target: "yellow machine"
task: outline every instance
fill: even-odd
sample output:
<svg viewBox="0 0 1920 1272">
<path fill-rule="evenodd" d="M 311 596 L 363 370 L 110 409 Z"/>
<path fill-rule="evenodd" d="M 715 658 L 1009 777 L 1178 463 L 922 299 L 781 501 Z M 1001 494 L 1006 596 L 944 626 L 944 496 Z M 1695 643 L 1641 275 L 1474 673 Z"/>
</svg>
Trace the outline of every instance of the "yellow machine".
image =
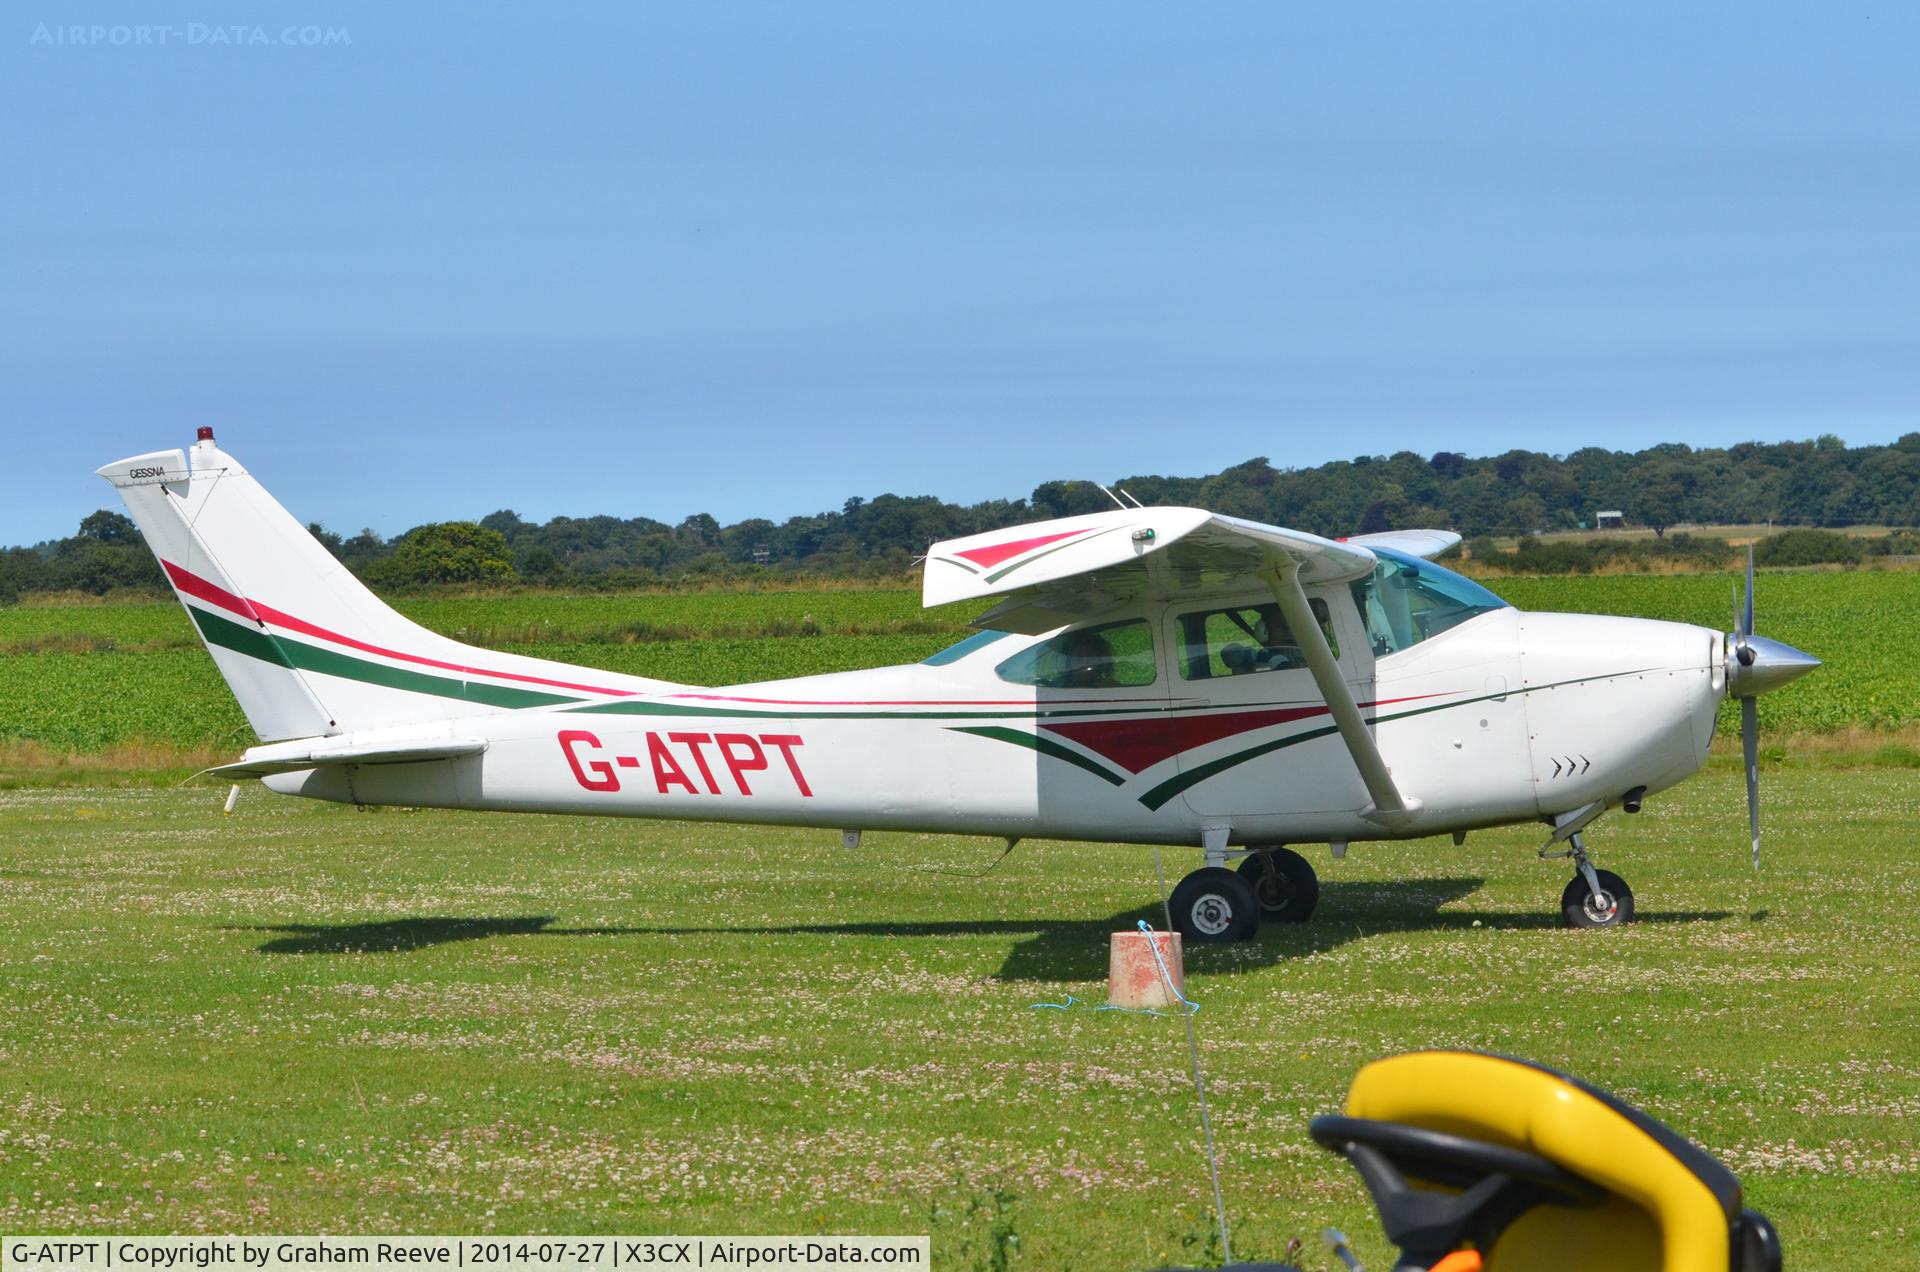
<svg viewBox="0 0 1920 1272">
<path fill-rule="evenodd" d="M 1739 1180 L 1708 1153 L 1643 1112 L 1570 1076 L 1513 1058 L 1461 1051 L 1427 1051 L 1389 1057 L 1367 1065 L 1354 1077 L 1343 1115 L 1317 1118 L 1310 1127 L 1314 1140 L 1342 1155 L 1358 1170 L 1373 1196 L 1387 1235 L 1401 1251 L 1398 1269 L 1439 1272 L 1780 1272 L 1781 1252 L 1776 1232 L 1764 1215 L 1743 1208 Z"/>
</svg>

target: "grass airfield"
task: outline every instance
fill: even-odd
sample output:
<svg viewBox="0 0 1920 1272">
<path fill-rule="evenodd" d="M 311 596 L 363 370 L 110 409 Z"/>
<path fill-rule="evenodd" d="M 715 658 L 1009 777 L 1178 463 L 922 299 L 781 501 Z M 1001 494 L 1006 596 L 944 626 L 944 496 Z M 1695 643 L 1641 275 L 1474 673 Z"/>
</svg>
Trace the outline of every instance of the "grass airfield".
<svg viewBox="0 0 1920 1272">
<path fill-rule="evenodd" d="M 931 1232 L 936 1266 L 1114 1269 L 1213 1259 L 1207 1185 L 1180 1021 L 1030 1004 L 1103 997 L 1107 933 L 1159 915 L 1151 849 L 1031 842 L 979 879 L 1000 848 L 990 841 L 875 834 L 854 854 L 823 832 L 428 812 L 361 812 L 247 791 L 229 819 L 217 788 L 67 787 L 0 791 L 0 880 L 5 974 L 0 1027 L 0 1231 Z M 1325 891 L 1312 924 L 1268 927 L 1255 946 L 1191 950 L 1188 962 L 1238 1258 L 1281 1258 L 1297 1237 L 1305 1267 L 1331 1267 L 1316 1234 L 1342 1226 L 1372 1268 L 1391 1264 L 1356 1175 L 1306 1138 L 1307 1118 L 1336 1108 L 1355 1068 L 1386 1052 L 1436 1044 L 1496 1049 L 1563 1067 L 1642 1104 L 1731 1164 L 1799 1267 L 1920 1267 L 1920 869 L 1913 850 L 1920 784 L 1911 770 L 1783 770 L 1766 774 L 1767 863 L 1747 869 L 1741 779 L 1719 765 L 1631 817 L 1610 814 L 1590 834 L 1600 862 L 1633 884 L 1642 921 L 1622 933 L 1575 933 L 1557 926 L 1565 863 L 1537 863 L 1533 828 L 1403 844 L 1358 845 L 1343 863 L 1311 849 Z M 1197 864 L 1197 853 L 1168 852 L 1169 880 Z"/>
</svg>

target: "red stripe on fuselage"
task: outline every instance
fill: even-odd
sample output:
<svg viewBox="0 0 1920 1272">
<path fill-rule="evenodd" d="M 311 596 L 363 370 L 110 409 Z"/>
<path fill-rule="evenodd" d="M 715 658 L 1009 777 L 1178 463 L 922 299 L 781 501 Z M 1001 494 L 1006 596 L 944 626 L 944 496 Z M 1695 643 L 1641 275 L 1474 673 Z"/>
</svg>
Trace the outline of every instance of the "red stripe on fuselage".
<svg viewBox="0 0 1920 1272">
<path fill-rule="evenodd" d="M 637 696 L 637 691 L 584 684 L 472 666 L 435 659 L 378 646 L 341 634 L 232 593 L 205 579 L 163 559 L 162 565 L 177 588 L 182 592 L 263 624 L 270 624 L 368 653 L 415 664 L 458 673 L 618 697 Z"/>
<path fill-rule="evenodd" d="M 989 706 L 1036 707 L 1036 699 L 1031 697 L 1005 700 L 979 699 L 902 700 L 890 699 L 827 700 L 750 697 L 709 693 L 676 693 L 662 696 L 667 698 L 769 705 L 828 707 L 946 706 L 961 707 L 984 707 Z M 1049 705 L 1099 707 L 1114 703 L 1139 703 L 1164 705 L 1165 700 L 1157 698 L 1104 698 L 1083 702 L 1053 702 L 1049 699 Z"/>
<path fill-rule="evenodd" d="M 1186 716 L 1157 716 L 1145 719 L 1080 721 L 1042 724 L 1038 727 L 1080 744 L 1134 774 L 1183 752 L 1221 739 L 1275 725 L 1331 714 L 1327 706 L 1319 705 Z M 1431 694 L 1357 704 L 1368 708 L 1449 695 Z"/>
</svg>

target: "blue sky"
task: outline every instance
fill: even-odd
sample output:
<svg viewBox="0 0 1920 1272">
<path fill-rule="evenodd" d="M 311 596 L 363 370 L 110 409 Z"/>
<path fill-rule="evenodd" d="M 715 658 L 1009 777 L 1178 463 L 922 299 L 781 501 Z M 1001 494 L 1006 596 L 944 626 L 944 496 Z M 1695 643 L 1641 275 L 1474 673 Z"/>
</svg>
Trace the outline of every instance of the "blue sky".
<svg viewBox="0 0 1920 1272">
<path fill-rule="evenodd" d="M 0 23 L 0 422 L 26 447 L 27 473 L 0 504 L 0 543 L 63 535 L 113 494 L 91 469 L 118 456 L 183 444 L 205 423 L 299 515 L 347 531 L 487 513 L 786 516 L 889 490 L 965 500 L 1021 495 L 1046 478 L 1213 470 L 1258 454 L 1286 467 L 1400 449 L 1481 452 L 1839 435 L 1858 445 L 1920 429 L 1920 18 L 1907 7 L 1732 5 L 577 5 L 558 17 L 526 9 L 278 5 L 258 45 L 213 34 L 266 10 L 204 0 L 69 4 L 25 0 Z M 344 31 L 345 44 L 279 44 L 288 22 Z"/>
</svg>

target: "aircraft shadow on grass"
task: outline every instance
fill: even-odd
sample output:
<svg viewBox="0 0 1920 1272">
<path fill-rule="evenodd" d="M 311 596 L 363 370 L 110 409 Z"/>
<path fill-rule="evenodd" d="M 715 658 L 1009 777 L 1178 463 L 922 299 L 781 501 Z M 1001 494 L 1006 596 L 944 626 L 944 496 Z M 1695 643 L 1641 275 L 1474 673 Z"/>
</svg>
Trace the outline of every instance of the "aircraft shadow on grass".
<svg viewBox="0 0 1920 1272">
<path fill-rule="evenodd" d="M 506 936 L 564 933 L 550 928 L 556 917 L 535 915 L 504 917 L 416 917 L 361 923 L 319 924 L 240 925 L 222 930 L 280 934 L 258 946 L 260 954 L 287 954 L 401 953 L 456 942 Z"/>
<path fill-rule="evenodd" d="M 263 954 L 399 953 L 469 940 L 519 936 L 613 937 L 630 936 L 873 936 L 906 939 L 1008 935 L 1026 936 L 1009 950 L 997 975 L 1002 980 L 1045 981 L 1097 980 L 1106 975 L 1108 934 L 1133 929 L 1140 919 L 1159 929 L 1165 922 L 1159 905 L 1144 905 L 1097 920 L 1002 919 L 821 923 L 721 926 L 554 927 L 555 916 L 417 917 L 364 923 L 263 925 L 238 929 L 276 934 L 257 948 Z M 1237 945 L 1194 947 L 1185 956 L 1191 970 L 1211 974 L 1242 972 L 1330 949 L 1373 935 L 1412 931 L 1507 930 L 1542 930 L 1560 927 L 1559 915 L 1441 908 L 1476 893 L 1485 881 L 1471 876 L 1411 881 L 1323 882 L 1319 908 L 1309 924 L 1264 924 L 1256 941 Z M 1651 924 L 1722 921 L 1733 916 L 1731 911 L 1642 911 L 1634 922 Z"/>
</svg>

